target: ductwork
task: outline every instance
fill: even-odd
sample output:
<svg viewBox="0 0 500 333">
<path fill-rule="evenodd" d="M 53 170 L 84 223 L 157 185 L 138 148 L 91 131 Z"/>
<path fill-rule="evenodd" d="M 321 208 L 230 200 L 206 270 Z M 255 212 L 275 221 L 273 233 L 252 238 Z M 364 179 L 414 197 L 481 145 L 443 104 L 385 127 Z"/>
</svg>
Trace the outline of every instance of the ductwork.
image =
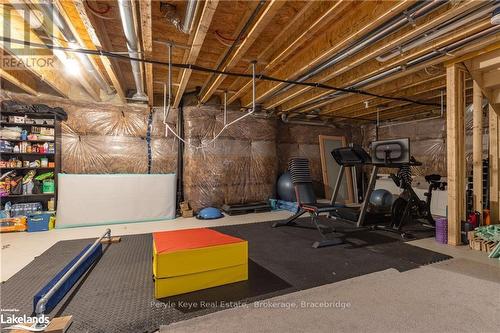
<svg viewBox="0 0 500 333">
<path fill-rule="evenodd" d="M 45 16 L 50 18 L 60 31 L 66 40 L 71 45 L 79 47 L 80 46 L 76 38 L 68 24 L 57 8 L 50 0 L 44 0 L 38 4 Z M 106 92 L 109 96 L 115 92 L 106 81 L 94 67 L 88 56 L 82 53 L 78 53 L 77 56 L 85 69 L 96 81 L 102 90 Z M 52 29 L 44 24 L 44 29 L 50 34 L 52 33 Z M 24 10 L 29 10 L 29 8 L 15 7 Z M 26 6 L 23 4 L 16 4 L 16 6 Z"/>
<path fill-rule="evenodd" d="M 441 36 L 454 31 L 472 22 L 488 17 L 495 8 L 500 8 L 500 3 L 494 4 L 490 3 L 469 13 L 460 16 L 435 28 L 430 33 L 426 33 L 406 44 L 401 46 L 385 55 L 382 55 L 376 58 L 380 62 L 385 62 L 408 51 L 435 39 Z"/>
<path fill-rule="evenodd" d="M 449 1 L 433 0 L 435 1 L 421 1 L 411 8 L 383 25 L 375 30 L 366 35 L 357 42 L 350 46 L 341 50 L 332 57 L 306 74 L 297 78 L 295 81 L 304 82 L 324 70 L 355 54 L 370 45 L 379 41 L 417 19 L 424 16 L 440 7 Z M 266 100 L 281 93 L 286 92 L 294 86 L 292 85 L 288 85 L 269 96 Z"/>
<path fill-rule="evenodd" d="M 188 0 L 187 2 L 186 9 L 184 17 L 184 20 L 181 24 L 181 20 L 176 10 L 175 6 L 168 3 L 161 3 L 160 8 L 164 13 L 165 18 L 171 23 L 180 31 L 186 34 L 190 34 L 191 33 L 197 7 L 198 1 L 196 0 Z"/>
<path fill-rule="evenodd" d="M 134 22 L 133 5 L 130 0 L 118 0 L 118 5 L 124 33 L 126 38 L 128 53 L 131 58 L 140 58 L 138 36 Z M 141 63 L 132 59 L 131 62 L 132 72 L 136 88 L 136 92 L 131 99 L 138 101 L 146 101 L 149 99 L 145 93 L 143 74 L 141 70 Z"/>
</svg>

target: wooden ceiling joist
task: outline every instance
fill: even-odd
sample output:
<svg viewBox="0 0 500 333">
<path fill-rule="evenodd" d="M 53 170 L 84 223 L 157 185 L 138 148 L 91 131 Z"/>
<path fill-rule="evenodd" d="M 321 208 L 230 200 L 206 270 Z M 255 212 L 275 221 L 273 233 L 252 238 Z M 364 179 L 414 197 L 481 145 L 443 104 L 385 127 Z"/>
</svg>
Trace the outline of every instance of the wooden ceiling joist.
<svg viewBox="0 0 500 333">
<path fill-rule="evenodd" d="M 92 20 L 82 0 L 75 0 L 72 2 L 63 1 L 62 4 L 65 10 L 71 11 L 75 10 L 78 14 L 79 24 L 87 30 L 87 36 L 80 36 L 81 39 L 85 39 L 86 41 L 84 45 L 91 50 L 97 50 L 98 48 L 106 50 L 112 50 L 110 41 L 106 33 L 98 35 L 95 30 L 106 32 L 106 28 L 100 19 Z M 110 80 L 121 102 L 126 104 L 125 91 L 122 84 L 124 81 L 120 74 L 109 58 L 102 56 L 104 57 L 99 57 L 103 65 L 104 69 Z M 96 45 L 93 40 L 100 44 Z M 91 32 L 88 30 L 94 30 Z"/>
<path fill-rule="evenodd" d="M 0 78 L 6 80 L 12 84 L 16 86 L 27 93 L 34 96 L 38 95 L 36 82 L 24 72 L 19 70 L 11 70 L 13 71 L 6 70 L 0 67 Z"/>
<path fill-rule="evenodd" d="M 491 106 L 497 113 L 500 112 L 500 87 L 499 89 L 500 81 L 499 77 L 500 71 L 500 49 L 495 49 L 495 50 L 485 53 L 465 61 L 463 63 L 474 80 L 479 86 L 483 92 L 483 93 L 488 99 Z"/>
<path fill-rule="evenodd" d="M 495 69 L 492 69 L 483 73 L 482 74 L 482 80 L 483 86 L 485 89 L 489 89 L 494 88 L 500 86 L 500 67 L 499 67 Z"/>
<path fill-rule="evenodd" d="M 491 25 L 488 19 L 475 23 L 471 26 L 463 29 L 449 36 L 445 36 L 430 44 L 417 48 L 415 51 L 392 60 L 381 64 L 377 60 L 373 60 L 363 66 L 359 66 L 325 83 L 329 85 L 345 87 L 353 85 L 364 80 L 368 79 L 393 68 L 400 65 L 404 66 L 410 60 L 415 59 L 428 53 L 457 41 L 461 40 L 466 37 L 485 29 Z M 321 89 L 313 89 L 296 98 L 281 105 L 283 111 L 289 111 L 300 107 L 306 104 L 311 103 L 332 92 Z M 311 109 L 319 107 L 315 105 Z"/>
<path fill-rule="evenodd" d="M 357 116 L 369 114 L 377 111 L 378 108 L 383 108 L 388 105 L 406 105 L 411 103 L 403 101 L 390 101 L 386 99 L 376 98 L 368 101 L 368 107 L 365 107 L 362 102 L 350 108 L 346 108 L 335 114 L 336 115 L 348 116 L 355 115 Z M 406 89 L 398 91 L 398 94 L 406 96 L 411 96 L 412 99 L 428 101 L 425 97 L 420 95 L 430 91 L 434 93 L 436 90 L 445 88 L 446 84 L 445 75 L 441 75 L 428 82 Z"/>
<path fill-rule="evenodd" d="M 295 54 L 289 61 L 271 74 L 273 76 L 292 80 L 308 72 L 362 36 L 396 15 L 402 12 L 415 2 L 407 1 L 394 2 L 390 1 L 376 2 L 368 1 L 370 2 L 351 2 L 352 10 L 346 12 L 346 15 L 317 38 L 310 42 L 308 46 Z M 266 81 L 257 85 L 256 94 L 258 102 L 274 93 L 279 89 L 286 85 L 282 83 L 270 82 Z M 251 93 L 246 93 L 241 99 L 242 106 L 250 106 L 252 99 Z M 350 23 L 349 29 L 345 29 L 348 20 Z"/>
<path fill-rule="evenodd" d="M 243 58 L 248 49 L 252 46 L 266 26 L 270 23 L 275 15 L 285 3 L 284 1 L 276 0 L 271 0 L 267 6 L 266 6 L 257 20 L 253 25 L 245 38 L 230 57 L 226 63 L 222 68 L 223 71 L 227 71 L 237 65 L 239 61 Z M 201 92 L 200 102 L 205 104 L 212 95 L 226 77 L 227 76 L 218 74 L 211 82 L 206 90 Z"/>
<path fill-rule="evenodd" d="M 23 63 L 30 64 L 30 66 L 23 66 L 41 80 L 45 82 L 60 95 L 64 97 L 69 98 L 72 85 L 59 73 L 63 72 L 61 64 L 55 56 L 47 55 L 42 56 L 40 49 L 30 48 L 28 53 L 26 48 L 19 48 L 19 45 L 8 46 L 7 43 L 0 41 L 0 47 L 13 57 L 18 61 Z M 0 23 L 2 28 L 9 27 L 4 21 L 7 17 L 10 25 L 10 36 L 12 39 L 25 40 L 25 32 L 27 33 L 30 41 L 36 43 L 43 44 L 43 41 L 30 29 L 25 30 L 25 21 L 15 12 L 11 10 L 8 16 L 4 11 L 5 7 L 0 6 Z M 47 61 L 42 61 L 44 59 Z"/>
<path fill-rule="evenodd" d="M 456 7 L 452 6 L 447 10 L 436 16 L 431 14 L 422 18 L 422 21 L 417 21 L 416 26 L 403 33 L 396 33 L 384 39 L 382 43 L 378 43 L 368 47 L 366 51 L 358 53 L 334 66 L 328 68 L 311 78 L 310 81 L 319 82 L 325 82 L 354 68 L 361 65 L 366 62 L 397 48 L 412 39 L 426 32 L 431 30 L 437 26 L 479 5 L 478 1 L 471 1 L 463 3 Z M 274 108 L 295 97 L 302 95 L 312 87 L 296 87 L 283 96 L 281 95 L 276 96 L 264 105 L 265 108 Z"/>
<path fill-rule="evenodd" d="M 258 73 L 268 73 L 282 63 L 294 52 L 301 46 L 308 42 L 313 35 L 328 24 L 342 12 L 344 8 L 348 6 L 348 2 L 340 0 L 328 2 L 312 1 L 306 3 L 306 4 L 273 40 L 269 45 L 257 58 L 259 62 L 261 61 L 265 62 L 265 66 L 258 68 Z M 250 90 L 252 86 L 252 81 L 242 80 L 246 83 L 240 88 L 229 98 L 228 103 L 231 103 Z M 318 16 L 311 22 L 310 20 L 315 13 Z M 276 45 L 282 46 L 276 50 Z"/>
<path fill-rule="evenodd" d="M 452 35 L 440 39 L 431 44 L 420 47 L 414 52 L 381 65 L 378 61 L 374 60 L 362 66 L 357 67 L 350 71 L 341 75 L 325 83 L 334 86 L 340 85 L 343 87 L 350 86 L 391 69 L 397 66 L 404 66 L 409 61 L 415 59 L 428 53 L 457 41 L 461 40 L 466 37 L 483 30 L 490 26 L 489 20 L 483 20 L 469 27 L 461 30 Z M 282 111 L 290 111 L 299 108 L 306 104 L 313 103 L 322 97 L 331 93 L 331 91 L 327 91 L 323 89 L 313 89 L 299 97 L 282 105 Z M 300 109 L 303 113 L 313 109 L 335 102 L 335 98 Z M 424 68 L 433 62 L 417 65 L 417 67 L 405 69 L 406 73 L 414 70 Z M 434 63 L 442 62 L 446 56 L 439 56 Z M 381 79 L 378 84 L 382 83 Z M 367 89 L 368 86 L 362 89 Z"/>
<path fill-rule="evenodd" d="M 435 77 L 423 71 L 417 71 L 419 72 L 408 74 L 398 78 L 393 78 L 384 82 L 384 84 L 378 85 L 369 90 L 373 93 L 384 95 L 396 95 L 398 92 L 406 89 L 433 81 Z M 371 97 L 363 95 L 345 95 L 338 98 L 335 103 L 330 104 L 321 110 L 321 114 L 335 114 L 343 110 L 365 102 L 366 101 L 370 102 L 372 100 L 376 99 L 376 97 Z"/>
<path fill-rule="evenodd" d="M 192 45 L 188 52 L 186 63 L 189 64 L 195 64 L 198 57 L 211 23 L 220 0 L 207 0 L 204 4 L 200 19 L 194 34 Z M 192 69 L 184 69 L 182 72 L 179 84 L 173 105 L 174 107 L 178 107 L 188 83 L 192 73 Z"/>
<path fill-rule="evenodd" d="M 143 57 L 148 58 L 152 57 L 153 38 L 152 37 L 152 15 L 151 0 L 143 0 L 139 2 L 140 19 L 142 39 Z M 153 64 L 149 63 L 145 63 L 145 72 L 146 90 L 148 97 L 148 105 L 153 106 L 154 97 L 153 70 Z"/>
</svg>

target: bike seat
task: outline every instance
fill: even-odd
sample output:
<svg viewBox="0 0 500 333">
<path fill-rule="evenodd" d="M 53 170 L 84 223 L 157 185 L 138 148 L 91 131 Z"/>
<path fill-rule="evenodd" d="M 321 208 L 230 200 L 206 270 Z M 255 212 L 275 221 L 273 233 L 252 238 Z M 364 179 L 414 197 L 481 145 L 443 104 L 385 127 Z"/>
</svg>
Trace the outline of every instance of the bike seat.
<svg viewBox="0 0 500 333">
<path fill-rule="evenodd" d="M 437 174 L 430 174 L 432 175 L 427 175 L 425 176 L 425 180 L 429 183 L 433 182 L 437 182 L 441 180 L 441 176 Z"/>
</svg>

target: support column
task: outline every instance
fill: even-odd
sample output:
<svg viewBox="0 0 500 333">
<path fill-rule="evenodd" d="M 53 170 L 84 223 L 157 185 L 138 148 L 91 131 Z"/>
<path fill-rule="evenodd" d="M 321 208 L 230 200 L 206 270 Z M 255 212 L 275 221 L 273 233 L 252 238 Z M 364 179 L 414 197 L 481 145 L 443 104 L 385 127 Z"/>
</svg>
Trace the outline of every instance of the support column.
<svg viewBox="0 0 500 333">
<path fill-rule="evenodd" d="M 482 103 L 483 97 L 481 89 L 475 80 L 473 83 L 473 209 L 480 213 L 481 224 L 482 224 L 483 212 L 483 162 L 482 164 L 483 156 L 483 120 Z"/>
<path fill-rule="evenodd" d="M 499 117 L 491 106 L 489 108 L 489 160 L 490 204 L 490 219 L 492 224 L 498 223 L 499 215 L 499 152 L 498 148 L 499 138 Z"/>
<path fill-rule="evenodd" d="M 451 246 L 460 244 L 461 226 L 461 221 L 465 219 L 465 182 L 466 178 L 465 169 L 465 124 L 464 120 L 465 112 L 465 71 L 464 67 L 458 64 L 453 64 L 446 68 L 447 78 L 447 167 L 448 189 L 448 242 Z"/>
</svg>

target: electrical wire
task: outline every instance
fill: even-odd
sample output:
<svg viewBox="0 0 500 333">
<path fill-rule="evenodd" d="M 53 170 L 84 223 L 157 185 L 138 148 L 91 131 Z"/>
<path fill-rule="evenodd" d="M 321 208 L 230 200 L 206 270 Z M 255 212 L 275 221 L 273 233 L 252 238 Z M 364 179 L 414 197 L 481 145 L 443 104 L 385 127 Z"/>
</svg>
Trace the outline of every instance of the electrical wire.
<svg viewBox="0 0 500 333">
<path fill-rule="evenodd" d="M 101 10 L 97 9 L 92 6 L 88 0 L 84 2 L 86 5 L 92 13 L 94 15 L 102 19 L 107 20 L 114 20 L 114 18 L 106 16 L 104 15 L 111 11 L 111 6 L 107 4 L 105 4 L 105 8 Z"/>
<path fill-rule="evenodd" d="M 318 88 L 326 90 L 337 91 L 362 95 L 396 101 L 403 101 L 418 105 L 437 106 L 441 104 L 416 100 L 404 97 L 397 97 L 382 95 L 359 89 L 351 88 L 345 88 L 337 87 L 317 82 L 301 82 L 273 77 L 263 74 L 256 74 L 256 79 L 267 81 Z M 144 59 L 102 50 L 95 50 L 79 48 L 76 49 L 49 44 L 44 44 L 14 39 L 8 37 L 0 36 L 0 40 L 7 43 L 17 44 L 39 48 L 45 48 L 70 52 L 87 54 L 119 59 L 129 61 L 134 61 L 152 64 L 162 66 L 169 66 L 168 62 L 151 59 Z M 247 78 L 251 79 L 253 74 L 242 73 L 212 69 L 192 64 L 171 63 L 172 67 L 191 70 L 200 72 Z"/>
<path fill-rule="evenodd" d="M 223 132 L 229 127 L 254 113 L 256 109 L 255 96 L 256 91 L 255 86 L 255 82 L 256 78 L 255 73 L 255 62 L 252 63 L 252 78 L 252 107 L 251 111 L 247 113 L 228 123 L 226 123 L 226 109 L 224 115 L 224 125 L 220 131 L 210 140 L 205 142 L 200 145 L 194 145 L 178 135 L 178 133 L 168 125 L 166 117 L 163 121 L 167 130 L 171 132 L 176 138 L 188 146 L 197 150 L 205 148 L 209 146 L 218 139 Z M 164 93 L 164 103 L 166 100 L 166 86 L 165 84 Z M 164 105 L 164 117 L 165 115 L 166 103 Z M 170 104 L 171 96 L 169 91 L 169 102 Z M 170 105 L 167 106 L 170 108 Z"/>
</svg>

